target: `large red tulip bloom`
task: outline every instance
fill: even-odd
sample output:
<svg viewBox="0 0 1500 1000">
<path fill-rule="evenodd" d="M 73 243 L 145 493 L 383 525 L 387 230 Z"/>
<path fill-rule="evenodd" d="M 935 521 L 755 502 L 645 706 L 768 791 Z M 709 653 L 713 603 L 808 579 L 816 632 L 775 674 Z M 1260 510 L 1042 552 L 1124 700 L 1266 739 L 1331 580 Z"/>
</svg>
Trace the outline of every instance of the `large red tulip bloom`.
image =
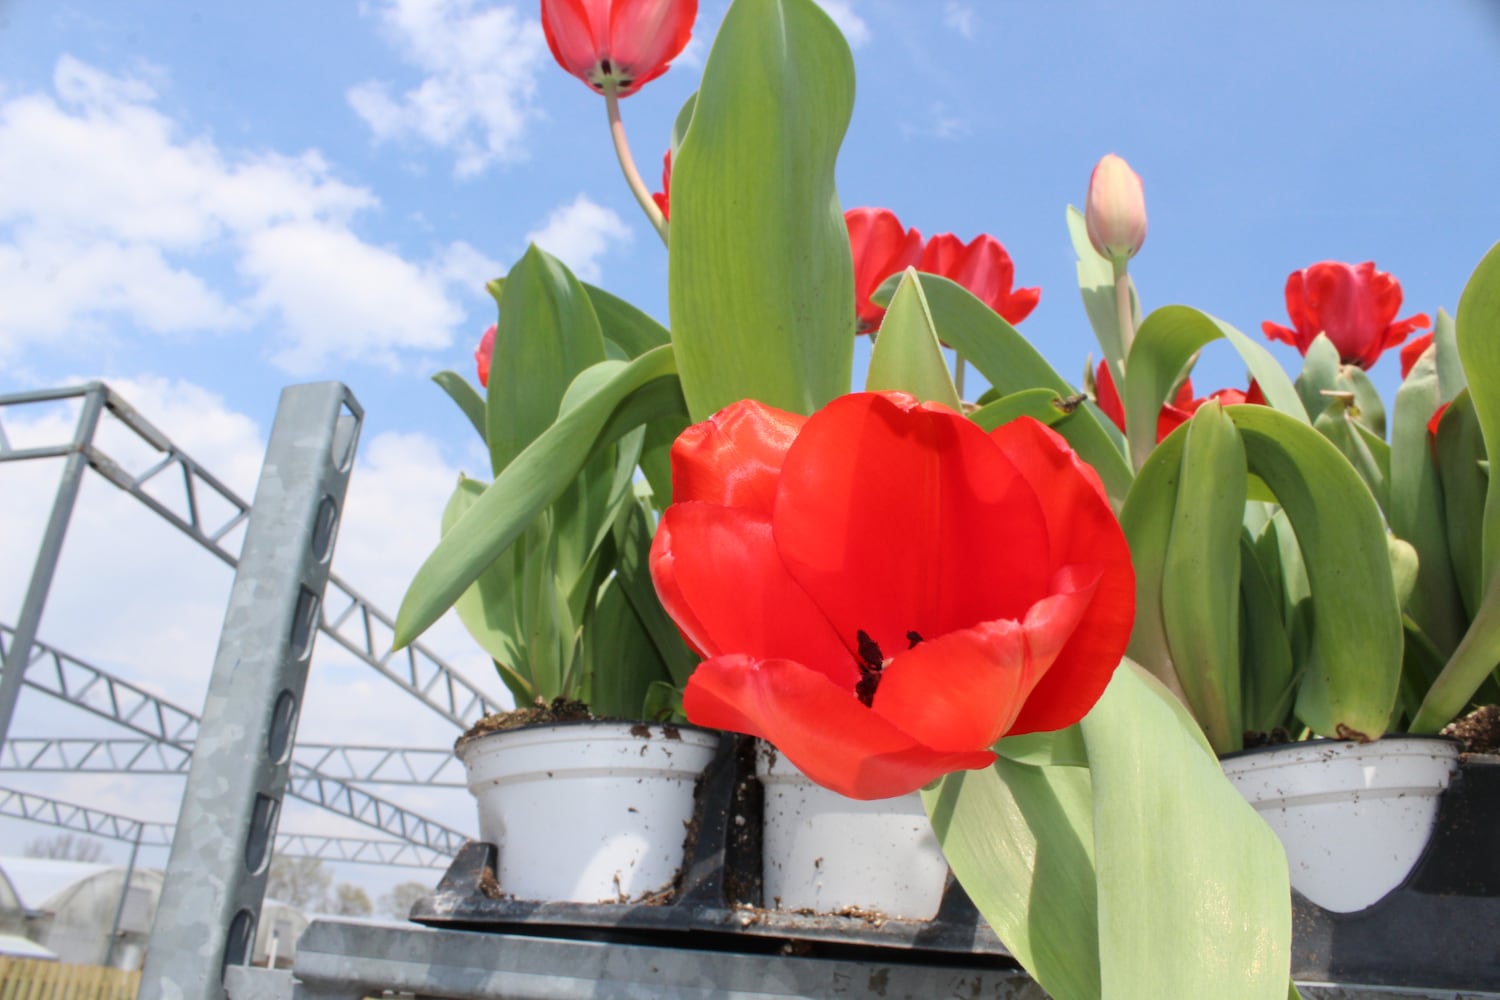
<svg viewBox="0 0 1500 1000">
<path fill-rule="evenodd" d="M 862 207 L 846 210 L 845 221 L 849 232 L 854 269 L 855 301 L 859 333 L 870 333 L 879 327 L 886 309 L 871 302 L 871 297 L 884 281 L 917 263 L 922 247 L 922 237 L 918 230 L 905 228 L 894 213 L 886 209 Z"/>
<path fill-rule="evenodd" d="M 1411 332 L 1431 324 L 1426 313 L 1395 320 L 1403 299 L 1400 283 L 1390 274 L 1376 270 L 1373 261 L 1355 265 L 1325 260 L 1289 275 L 1284 294 L 1293 329 L 1267 321 L 1261 325 L 1266 336 L 1292 345 L 1305 355 L 1318 333 L 1326 333 L 1340 354 L 1342 362 L 1369 370 L 1384 350 L 1400 344 Z"/>
<path fill-rule="evenodd" d="M 491 325 L 484 333 L 475 351 L 475 358 L 478 381 L 482 387 L 487 387 L 492 361 L 495 340 L 497 329 L 496 325 Z"/>
<path fill-rule="evenodd" d="M 1227 406 L 1246 403 L 1266 405 L 1266 400 L 1258 384 L 1252 379 L 1248 391 L 1230 388 L 1221 389 L 1203 398 L 1195 397 L 1191 379 L 1185 379 L 1171 400 L 1163 404 L 1158 416 L 1157 433 L 1158 443 L 1191 417 L 1203 404 L 1211 400 Z M 1095 373 L 1095 402 L 1109 419 L 1123 432 L 1125 428 L 1124 408 L 1107 363 L 1101 359 Z"/>
<path fill-rule="evenodd" d="M 632 94 L 644 84 L 663 74 L 688 42 L 697 11 L 697 0 L 541 0 L 541 15 L 545 36 L 552 54 L 561 67 L 597 91 L 623 97 Z"/>
<path fill-rule="evenodd" d="M 1007 734 L 1054 730 L 1076 722 L 1098 701 L 1125 649 L 1134 618 L 1134 579 L 1126 542 L 1096 475 L 1049 428 L 1023 417 L 989 434 L 951 410 L 898 393 L 863 393 L 838 398 L 808 419 L 745 400 L 684 431 L 673 448 L 673 502 L 662 518 L 651 552 L 651 570 L 661 599 L 691 645 L 705 657 L 685 687 L 684 707 L 691 722 L 765 737 L 815 782 L 854 798 L 875 799 L 908 793 L 952 770 L 984 768 L 995 760 L 991 745 Z"/>
<path fill-rule="evenodd" d="M 1040 288 L 1014 288 L 1014 266 L 1011 258 L 1002 244 L 992 236 L 982 234 L 966 245 L 951 232 L 931 237 L 924 248 L 917 266 L 920 271 L 943 276 L 961 285 L 984 302 L 1010 324 L 1016 325 L 1032 312 L 1039 302 Z"/>
</svg>

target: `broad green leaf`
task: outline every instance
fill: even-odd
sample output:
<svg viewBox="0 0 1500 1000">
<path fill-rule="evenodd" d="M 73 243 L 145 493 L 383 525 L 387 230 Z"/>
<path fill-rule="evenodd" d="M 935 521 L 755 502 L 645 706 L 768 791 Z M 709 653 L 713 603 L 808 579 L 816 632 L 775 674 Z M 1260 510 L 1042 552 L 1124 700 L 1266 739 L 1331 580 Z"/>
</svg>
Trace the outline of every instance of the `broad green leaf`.
<svg viewBox="0 0 1500 1000">
<path fill-rule="evenodd" d="M 958 880 L 1005 946 L 1050 995 L 1059 1000 L 1098 1000 L 1101 996 L 1098 957 L 1098 904 L 1093 862 L 1090 771 L 1076 766 L 1035 767 L 1001 758 L 988 769 L 952 773 L 921 793 L 935 833 Z"/>
<path fill-rule="evenodd" d="M 1049 426 L 1055 425 L 1069 417 L 1084 402 L 1076 396 L 1065 400 L 1053 389 L 1033 389 L 1009 393 L 1000 397 L 969 414 L 970 420 L 988 432 L 1021 416 L 1031 417 Z"/>
<path fill-rule="evenodd" d="M 1283 608 L 1281 596 L 1273 587 L 1259 557 L 1259 551 L 1246 535 L 1241 537 L 1240 607 L 1241 611 L 1240 645 L 1244 727 L 1248 731 L 1267 732 L 1289 723 L 1295 693 L 1296 677 L 1290 644 L 1282 617 Z"/>
<path fill-rule="evenodd" d="M 1080 727 L 1076 724 L 1060 730 L 1047 732 L 1037 732 L 1005 737 L 996 743 L 993 749 L 997 754 L 1013 762 L 1035 766 L 1067 766 L 1088 767 L 1087 753 Z"/>
<path fill-rule="evenodd" d="M 1186 701 L 1186 696 L 1178 679 L 1171 659 L 1163 611 L 1163 590 L 1166 583 L 1166 562 L 1181 479 L 1181 461 L 1186 434 L 1180 427 L 1150 453 L 1135 479 L 1120 511 L 1120 523 L 1130 547 L 1136 582 L 1136 613 L 1127 654 Z"/>
<path fill-rule="evenodd" d="M 1406 608 L 1423 634 L 1446 656 L 1457 644 L 1467 623 L 1449 552 L 1448 526 L 1444 516 L 1443 492 L 1433 454 L 1433 441 L 1426 425 L 1440 404 L 1439 379 L 1435 350 L 1431 349 L 1417 362 L 1395 395 L 1390 443 L 1391 465 L 1388 517 L 1393 533 L 1414 546 L 1418 556 L 1418 584 Z"/>
<path fill-rule="evenodd" d="M 1279 1000 L 1286 995 L 1290 964 L 1291 902 L 1286 862 L 1281 843 L 1227 779 L 1186 710 L 1145 671 L 1126 660 L 1117 671 L 1103 698 L 1082 722 L 1093 781 L 1094 858 L 1097 871 L 1100 975 L 1109 1000 L 1213 997 L 1217 1000 Z"/>
<path fill-rule="evenodd" d="M 1417 732 L 1435 731 L 1460 713 L 1500 660 L 1500 486 L 1493 475 L 1488 477 L 1482 528 L 1482 596 L 1477 610 L 1464 637 L 1429 692 L 1411 728 Z M 1456 340 L 1474 411 L 1482 435 L 1486 457 L 1500 453 L 1500 243 L 1491 248 L 1470 278 L 1461 297 L 1456 318 Z"/>
<path fill-rule="evenodd" d="M 1360 425 L 1378 439 L 1384 440 L 1386 433 L 1386 415 L 1379 391 L 1362 368 L 1352 365 L 1340 367 L 1338 383 L 1339 390 L 1353 393 L 1355 411 L 1353 415 Z"/>
<path fill-rule="evenodd" d="M 465 415 L 483 440 L 487 440 L 485 401 L 468 381 L 452 370 L 444 370 L 432 376 L 432 380 L 449 396 Z"/>
<path fill-rule="evenodd" d="M 1438 308 L 1433 331 L 1436 354 L 1437 375 L 1440 388 L 1440 402 L 1449 402 L 1468 386 L 1468 382 L 1458 348 L 1456 325 L 1453 318 L 1446 310 Z"/>
<path fill-rule="evenodd" d="M 674 157 L 692 121 L 697 101 L 697 94 L 693 93 L 683 104 L 674 120 L 670 143 L 670 148 Z"/>
<path fill-rule="evenodd" d="M 604 338 L 619 346 L 627 359 L 633 359 L 648 350 L 671 343 L 670 333 L 653 318 L 629 303 L 598 287 L 584 283 L 584 287 L 595 312 Z"/>
<path fill-rule="evenodd" d="M 707 61 L 692 117 L 674 163 L 671 202 L 669 298 L 674 345 L 689 413 L 697 421 L 746 396 L 805 415 L 849 391 L 855 328 L 852 257 L 833 177 L 838 149 L 852 112 L 854 80 L 851 52 L 836 26 L 813 0 L 740 0 L 730 6 Z"/>
<path fill-rule="evenodd" d="M 1040 353 L 1017 330 L 966 289 L 948 279 L 930 274 L 920 274 L 921 286 L 940 338 L 964 356 L 994 388 L 1004 394 L 1047 387 L 1063 398 L 1071 397 L 1076 390 L 1053 370 Z M 1109 495 L 1117 500 L 1128 492 L 1132 476 L 1129 466 L 1092 409 L 1082 406 L 1070 419 L 1059 424 L 1057 429 L 1084 461 L 1098 472 Z"/>
<path fill-rule="evenodd" d="M 593 393 L 567 411 L 512 460 L 420 567 L 406 594 L 397 617 L 394 642 L 398 648 L 414 640 L 445 612 L 491 562 L 509 547 L 533 519 L 562 494 L 594 452 L 630 430 L 681 407 L 681 393 L 674 383 L 674 361 L 671 347 L 655 348 L 621 368 Z"/>
<path fill-rule="evenodd" d="M 474 640 L 494 661 L 500 676 L 518 705 L 528 704 L 536 694 L 520 642 L 515 595 L 516 584 L 514 560 L 502 557 L 491 564 L 455 602 L 455 609 L 461 622 Z M 483 492 L 485 484 L 461 475 L 442 516 L 442 533 L 446 534 Z"/>
<path fill-rule="evenodd" d="M 1163 568 L 1161 610 L 1172 662 L 1188 704 L 1216 752 L 1225 753 L 1240 749 L 1244 730 L 1239 669 L 1240 543 L 1247 485 L 1245 453 L 1234 425 L 1216 402 L 1205 402 L 1186 425 L 1176 501 Z"/>
<path fill-rule="evenodd" d="M 624 593 L 618 576 L 603 583 L 589 626 L 585 631 L 590 667 L 589 706 L 595 716 L 632 720 L 645 718 L 647 692 L 653 684 L 668 681 L 668 675 L 653 643 Z"/>
<path fill-rule="evenodd" d="M 1126 350 L 1120 329 L 1113 263 L 1098 254 L 1088 236 L 1086 221 L 1082 212 L 1070 205 L 1066 213 L 1067 225 L 1077 261 L 1078 284 L 1087 316 L 1117 384 L 1121 384 Z M 1138 314 L 1138 305 L 1132 284 L 1132 310 Z"/>
<path fill-rule="evenodd" d="M 1439 421 L 1435 445 L 1449 550 L 1455 581 L 1468 622 L 1476 613 L 1483 589 L 1482 546 L 1474 543 L 1483 537 L 1483 520 L 1489 478 L 1480 466 L 1485 454 L 1481 431 L 1473 405 L 1470 390 L 1465 389 L 1448 406 Z"/>
<path fill-rule="evenodd" d="M 1338 350 L 1325 334 L 1320 333 L 1313 339 L 1304 355 L 1302 370 L 1294 383 L 1307 414 L 1314 416 L 1323 412 L 1330 403 L 1326 393 L 1339 391 L 1339 370 L 1341 362 Z"/>
<path fill-rule="evenodd" d="M 1240 355 L 1271 407 L 1305 421 L 1306 413 L 1294 387 L 1272 355 L 1264 347 L 1232 327 L 1203 312 L 1186 306 L 1167 306 L 1154 310 L 1141 322 L 1127 360 L 1125 381 L 1120 390 L 1126 416 L 1126 429 L 1133 463 L 1138 469 L 1156 443 L 1157 416 L 1190 359 L 1208 343 L 1226 338 Z"/>
<path fill-rule="evenodd" d="M 1384 440 L 1376 436 L 1356 415 L 1357 405 L 1342 394 L 1327 400 L 1327 407 L 1314 419 L 1314 427 L 1328 439 L 1345 457 L 1367 485 L 1383 513 L 1388 513 L 1390 468 L 1389 447 Z"/>
<path fill-rule="evenodd" d="M 1399 605 L 1405 607 L 1417 583 L 1418 561 L 1416 550 L 1409 543 L 1389 535 L 1387 539 L 1394 585 Z"/>
<path fill-rule="evenodd" d="M 961 402 L 942 352 L 942 348 L 915 269 L 908 267 L 905 272 L 890 302 L 871 356 L 866 385 L 868 391 L 902 391 L 921 400 L 940 403 L 956 411 L 961 410 Z"/>
<path fill-rule="evenodd" d="M 1401 617 L 1391 575 L 1384 523 L 1373 497 L 1356 472 L 1326 438 L 1302 422 L 1265 406 L 1243 405 L 1225 408 L 1241 434 L 1251 471 L 1260 476 L 1274 492 L 1294 531 L 1311 591 L 1313 643 L 1311 660 L 1299 684 L 1296 714 L 1317 733 L 1334 738 L 1373 739 L 1382 735 L 1398 690 L 1402 644 Z"/>
<path fill-rule="evenodd" d="M 617 581 L 622 593 L 630 603 L 645 633 L 654 645 L 657 658 L 667 673 L 663 679 L 680 686 L 685 684 L 699 659 L 686 644 L 677 628 L 662 606 L 650 575 L 649 556 L 652 540 L 652 530 L 643 509 L 637 504 L 622 513 L 615 527 L 615 549 L 617 557 Z"/>
<path fill-rule="evenodd" d="M 587 368 L 607 358 L 597 318 L 585 289 L 562 263 L 533 245 L 510 270 L 504 285 L 504 303 L 497 326 L 488 390 L 487 438 L 496 475 L 554 422 L 568 385 Z"/>
</svg>

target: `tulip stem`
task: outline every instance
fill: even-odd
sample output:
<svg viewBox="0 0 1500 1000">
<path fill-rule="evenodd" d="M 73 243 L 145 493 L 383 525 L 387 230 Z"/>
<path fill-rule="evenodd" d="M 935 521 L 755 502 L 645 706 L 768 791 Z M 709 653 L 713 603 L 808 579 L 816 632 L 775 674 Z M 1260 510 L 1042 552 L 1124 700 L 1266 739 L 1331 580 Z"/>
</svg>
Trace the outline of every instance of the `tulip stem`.
<svg viewBox="0 0 1500 1000">
<path fill-rule="evenodd" d="M 608 90 L 604 93 L 614 148 L 627 183 L 643 211 L 665 244 L 667 240 L 668 222 L 654 201 L 636 166 L 628 144 L 620 112 L 618 95 Z"/>
<path fill-rule="evenodd" d="M 1131 289 L 1126 260 L 1122 258 L 1114 258 L 1113 263 L 1118 324 L 1119 328 L 1122 366 L 1128 356 L 1134 335 L 1134 311 L 1132 303 Z"/>
</svg>

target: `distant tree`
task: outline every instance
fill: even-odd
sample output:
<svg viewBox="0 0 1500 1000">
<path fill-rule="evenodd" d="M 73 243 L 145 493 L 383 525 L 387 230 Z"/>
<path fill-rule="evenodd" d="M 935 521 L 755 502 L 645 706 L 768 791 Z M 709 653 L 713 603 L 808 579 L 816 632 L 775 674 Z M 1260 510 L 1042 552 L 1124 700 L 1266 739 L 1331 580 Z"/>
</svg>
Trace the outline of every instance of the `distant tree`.
<svg viewBox="0 0 1500 1000">
<path fill-rule="evenodd" d="M 334 877 L 321 860 L 316 858 L 294 858 L 278 856 L 274 858 L 270 867 L 266 890 L 266 896 L 307 911 L 318 911 L 326 906 Z"/>
<path fill-rule="evenodd" d="M 334 892 L 332 911 L 335 915 L 350 916 L 369 916 L 373 911 L 372 903 L 364 889 L 349 883 L 339 883 Z"/>
<path fill-rule="evenodd" d="M 84 837 L 75 837 L 74 833 L 64 832 L 50 837 L 27 842 L 23 854 L 28 857 L 86 862 L 99 862 L 104 854 L 104 846 L 100 841 Z"/>
<path fill-rule="evenodd" d="M 408 881 L 396 885 L 390 891 L 381 897 L 380 904 L 382 912 L 401 920 L 406 920 L 415 902 L 430 893 L 430 889 L 424 882 Z"/>
</svg>

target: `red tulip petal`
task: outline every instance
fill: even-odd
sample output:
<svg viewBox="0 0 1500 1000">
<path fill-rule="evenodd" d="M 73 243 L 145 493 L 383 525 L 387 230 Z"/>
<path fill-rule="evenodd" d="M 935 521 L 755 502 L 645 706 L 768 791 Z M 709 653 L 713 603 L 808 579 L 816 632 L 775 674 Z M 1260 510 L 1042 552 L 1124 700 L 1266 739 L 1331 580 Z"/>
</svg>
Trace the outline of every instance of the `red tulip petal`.
<svg viewBox="0 0 1500 1000">
<path fill-rule="evenodd" d="M 590 78 L 605 44 L 604 30 L 606 26 L 602 19 L 596 24 L 591 19 L 590 5 L 583 0 L 541 0 L 542 23 L 546 40 L 555 59 L 564 70 L 592 86 Z"/>
<path fill-rule="evenodd" d="M 1433 343 L 1435 334 L 1427 333 L 1408 342 L 1401 350 L 1399 354 L 1402 380 L 1406 379 L 1421 357 Z M 1425 322 L 1426 318 L 1424 314 L 1422 318 Z"/>
<path fill-rule="evenodd" d="M 609 17 L 610 58 L 616 73 L 629 79 L 628 85 L 622 80 L 620 96 L 628 95 L 665 72 L 671 60 L 679 54 L 689 41 L 697 10 L 697 0 L 614 0 Z"/>
<path fill-rule="evenodd" d="M 1134 623 L 1135 584 L 1129 549 L 1097 474 L 1077 457 L 1059 435 L 1034 420 L 1022 417 L 996 429 L 990 436 L 1045 501 L 1042 507 L 1050 550 L 1048 565 L 1088 574 L 1099 571 L 1098 586 L 1079 626 L 1026 701 L 1010 733 L 1055 730 L 1078 720 L 1079 705 L 1091 706 L 1103 692 L 1125 650 Z M 1050 581 L 1044 594 L 1056 589 L 1078 589 L 1076 585 L 1059 588 Z"/>
<path fill-rule="evenodd" d="M 1092 575 L 1073 573 L 1059 579 L 1065 590 L 1034 604 L 1022 622 L 1006 620 L 987 622 L 922 643 L 897 655 L 882 672 L 872 709 L 927 746 L 952 752 L 990 746 L 1008 731 L 1031 692 L 1050 667 L 1082 619 L 1095 592 L 1100 575 L 1096 570 Z M 1079 719 L 1093 704 L 1079 704 Z"/>
<path fill-rule="evenodd" d="M 790 657 L 821 671 L 851 693 L 860 676 L 858 665 L 820 610 L 788 574 L 773 543 L 769 517 L 749 511 L 703 503 L 674 503 L 664 514 L 651 552 L 651 570 L 665 610 L 678 622 L 690 644 L 708 656 L 750 652 L 760 657 Z"/>
<path fill-rule="evenodd" d="M 921 250 L 921 235 L 916 229 L 905 229 L 895 214 L 886 209 L 856 208 L 845 211 L 845 221 L 849 232 L 854 271 L 855 301 L 857 314 L 863 333 L 878 326 L 886 310 L 871 301 L 871 296 L 886 279 L 916 262 Z"/>
<path fill-rule="evenodd" d="M 1123 432 L 1125 421 L 1123 405 L 1114 382 L 1107 361 L 1102 359 L 1098 365 L 1095 376 L 1095 401 L 1103 413 Z"/>
<path fill-rule="evenodd" d="M 702 501 L 770 514 L 785 454 L 808 418 L 746 399 L 725 408 L 707 420 L 690 426 L 678 438 L 671 449 L 673 502 Z"/>
<path fill-rule="evenodd" d="M 1295 330 L 1264 320 L 1262 324 L 1262 331 L 1268 339 L 1285 343 L 1305 351 Z"/>
<path fill-rule="evenodd" d="M 840 397 L 812 416 L 786 457 L 772 519 L 777 544 L 788 569 L 827 616 L 852 652 L 858 630 L 866 631 L 888 656 L 905 647 L 908 630 L 932 637 L 990 620 L 1020 617 L 1046 590 L 1051 573 L 1042 505 L 1037 493 L 977 426 L 945 407 L 922 405 L 905 395 L 864 393 Z"/>
<path fill-rule="evenodd" d="M 997 311 L 1007 322 L 1014 326 L 1018 324 L 1031 314 L 1039 303 L 1041 288 L 1024 288 L 1014 290 L 1006 299 L 1001 309 Z"/>
<path fill-rule="evenodd" d="M 795 661 L 734 655 L 714 658 L 699 665 L 686 686 L 683 709 L 694 724 L 752 734 L 768 740 L 813 781 L 855 799 L 874 799 L 906 794 L 951 771 L 988 767 L 996 757 L 988 750 L 948 752 L 925 747 L 859 702 L 857 698 L 817 671 Z"/>
</svg>

